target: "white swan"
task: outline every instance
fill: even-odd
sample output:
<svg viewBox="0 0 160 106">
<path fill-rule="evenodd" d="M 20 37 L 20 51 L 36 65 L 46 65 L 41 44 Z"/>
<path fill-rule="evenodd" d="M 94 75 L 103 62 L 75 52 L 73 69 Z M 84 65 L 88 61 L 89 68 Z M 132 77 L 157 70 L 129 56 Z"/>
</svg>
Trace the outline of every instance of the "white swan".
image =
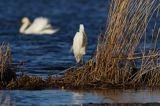
<svg viewBox="0 0 160 106">
<path fill-rule="evenodd" d="M 49 20 L 46 18 L 42 17 L 36 18 L 33 22 L 32 24 L 29 19 L 26 17 L 25 16 L 22 20 L 22 25 L 19 30 L 20 33 L 27 34 L 53 34 L 57 32 L 58 31 L 60 30 L 58 29 L 53 29 L 51 25 L 50 23 L 49 25 Z"/>
<path fill-rule="evenodd" d="M 87 38 L 84 28 L 84 25 L 82 24 L 80 24 L 79 32 L 77 32 L 73 40 L 73 44 L 72 48 L 71 48 L 73 52 L 77 63 L 79 63 L 81 59 L 83 56 L 84 55 L 86 54 Z M 83 63 L 83 60 L 82 61 Z"/>
</svg>

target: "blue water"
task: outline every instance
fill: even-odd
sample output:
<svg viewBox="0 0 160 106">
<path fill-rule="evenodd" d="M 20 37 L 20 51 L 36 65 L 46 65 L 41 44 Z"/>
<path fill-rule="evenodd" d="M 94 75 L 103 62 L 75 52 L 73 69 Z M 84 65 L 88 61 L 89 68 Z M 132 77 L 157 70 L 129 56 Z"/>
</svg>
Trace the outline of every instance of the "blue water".
<svg viewBox="0 0 160 106">
<path fill-rule="evenodd" d="M 131 90 L 121 90 L 107 89 L 109 90 L 85 91 L 78 91 L 60 90 L 51 90 L 33 91 L 25 91 L 21 90 L 9 91 L 0 91 L 1 95 L 0 96 L 0 102 L 5 105 L 7 102 L 8 101 L 9 101 L 11 105 L 16 104 L 16 106 L 46 106 L 65 105 L 77 105 L 93 103 L 99 104 L 102 103 L 160 103 L 160 94 L 159 90 L 137 90 L 139 91 Z"/>
<path fill-rule="evenodd" d="M 10 44 L 12 53 L 12 60 L 14 63 L 24 61 L 23 71 L 25 74 L 41 76 L 46 76 L 49 74 L 56 74 L 70 67 L 75 65 L 75 60 L 72 53 L 70 53 L 70 48 L 72 44 L 73 37 L 79 28 L 79 24 L 84 23 L 85 27 L 88 38 L 88 44 L 87 53 L 84 59 L 87 61 L 96 49 L 97 37 L 100 33 L 104 31 L 107 17 L 108 1 L 110 0 L 0 0 L 0 43 L 5 42 Z M 39 106 L 72 104 L 95 103 L 101 103 L 124 102 L 139 102 L 143 103 L 154 102 L 159 102 L 160 96 L 159 91 L 154 91 L 152 96 L 148 90 L 140 91 L 127 91 L 119 92 L 114 90 L 106 91 L 107 93 L 96 91 L 81 91 L 53 90 L 31 91 L 0 91 L 0 93 L 2 96 L 2 102 L 4 102 L 4 98 L 10 98 L 11 102 L 15 103 L 19 106 Z M 24 35 L 19 33 L 18 31 L 21 24 L 21 20 L 24 16 L 29 17 L 32 21 L 37 17 L 43 16 L 49 18 L 52 25 L 57 28 L 61 28 L 59 32 L 53 35 L 44 35 L 40 36 L 36 35 Z M 150 26 L 154 26 L 152 22 Z"/>
<path fill-rule="evenodd" d="M 53 74 L 63 70 L 71 66 L 75 65 L 75 60 L 72 53 L 70 53 L 70 49 L 72 45 L 72 41 L 75 34 L 79 29 L 79 24 L 83 23 L 86 29 L 87 36 L 89 37 L 88 41 L 88 45 L 87 54 L 85 58 L 87 60 L 90 56 L 94 52 L 98 34 L 101 32 L 105 25 L 107 15 L 106 17 L 107 6 L 106 8 L 107 1 L 105 0 L 65 0 L 15 0 L 17 1 L 9 0 L 1 0 L 0 3 L 0 42 L 6 42 L 10 44 L 12 51 L 13 62 L 24 61 L 24 66 L 29 69 L 23 70 L 27 74 L 41 75 L 43 76 L 49 73 Z M 32 21 L 36 18 L 41 16 L 49 18 L 52 25 L 57 28 L 61 28 L 59 32 L 53 35 L 45 35 L 41 36 L 31 35 L 25 35 L 18 33 L 21 24 L 21 20 L 24 16 L 29 17 Z"/>
</svg>

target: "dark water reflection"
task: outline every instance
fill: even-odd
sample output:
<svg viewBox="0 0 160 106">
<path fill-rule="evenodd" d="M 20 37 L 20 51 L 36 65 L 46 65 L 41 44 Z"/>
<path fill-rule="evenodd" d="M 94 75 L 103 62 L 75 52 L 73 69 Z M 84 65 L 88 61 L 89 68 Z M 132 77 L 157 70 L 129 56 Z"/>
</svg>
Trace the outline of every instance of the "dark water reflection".
<svg viewBox="0 0 160 106">
<path fill-rule="evenodd" d="M 51 90 L 33 91 L 25 91 L 21 90 L 11 91 L 0 91 L 2 99 L 0 100 L 3 100 L 2 103 L 4 103 L 4 98 L 10 98 L 10 102 L 13 103 L 15 102 L 17 106 L 27 106 L 31 105 L 38 106 L 46 106 L 51 105 L 49 106 L 56 105 L 76 105 L 92 103 L 160 103 L 160 91 L 158 90 L 136 90 L 138 91 L 132 90 L 124 90 L 116 89 L 118 90 L 112 89 L 106 89 L 108 90 L 103 90 L 85 91 L 78 91 L 60 90 Z"/>
</svg>

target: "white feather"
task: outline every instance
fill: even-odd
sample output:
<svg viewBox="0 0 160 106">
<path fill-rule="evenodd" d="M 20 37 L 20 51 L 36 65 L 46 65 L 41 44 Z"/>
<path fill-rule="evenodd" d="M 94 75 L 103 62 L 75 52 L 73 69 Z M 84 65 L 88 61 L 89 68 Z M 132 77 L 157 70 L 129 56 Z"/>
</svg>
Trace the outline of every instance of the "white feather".
<svg viewBox="0 0 160 106">
<path fill-rule="evenodd" d="M 75 58 L 77 62 L 78 63 L 79 63 L 83 55 L 87 54 L 86 53 L 87 38 L 87 37 L 84 30 L 84 27 L 81 23 L 80 27 L 79 32 L 76 33 L 74 39 L 73 40 L 73 44 L 72 48 Z"/>
<path fill-rule="evenodd" d="M 43 17 L 38 17 L 40 18 L 37 18 L 33 21 L 34 22 L 29 25 L 30 22 L 27 23 L 27 22 L 24 21 L 24 24 L 22 25 L 20 30 L 22 30 L 19 32 L 26 34 L 53 34 L 57 32 L 58 31 L 60 30 L 58 29 L 53 29 L 51 25 L 52 24 L 50 24 L 48 19 Z M 27 25 L 28 24 L 28 27 Z"/>
</svg>

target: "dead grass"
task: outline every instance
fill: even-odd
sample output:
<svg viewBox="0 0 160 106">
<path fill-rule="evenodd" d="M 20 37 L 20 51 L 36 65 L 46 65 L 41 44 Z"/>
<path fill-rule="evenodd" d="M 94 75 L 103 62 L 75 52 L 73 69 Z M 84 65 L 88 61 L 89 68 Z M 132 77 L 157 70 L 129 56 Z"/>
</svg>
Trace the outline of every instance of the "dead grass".
<svg viewBox="0 0 160 106">
<path fill-rule="evenodd" d="M 0 46 L 0 84 L 1 86 L 5 85 L 10 81 L 15 79 L 16 78 L 16 74 L 15 73 L 12 69 L 11 62 L 11 51 L 9 45 L 3 44 Z"/>
<path fill-rule="evenodd" d="M 147 27 L 153 15 L 153 13 L 157 12 L 157 19 L 159 19 L 159 14 L 158 7 L 160 7 L 160 2 L 156 0 L 112 0 L 110 7 L 108 18 L 106 31 L 103 36 L 99 36 L 96 54 L 89 62 L 82 67 L 78 68 L 76 72 L 70 73 L 70 77 L 66 77 L 65 81 L 66 80 L 70 80 L 76 86 L 93 85 L 98 87 L 99 86 L 103 87 L 110 86 L 120 86 L 122 87 L 127 86 L 136 87 L 141 86 L 139 87 L 150 86 L 160 86 L 160 74 L 159 67 L 160 69 L 159 63 L 160 51 L 156 48 L 157 42 L 160 32 L 160 28 L 156 31 L 157 20 L 156 21 L 154 29 L 152 31 L 152 35 L 151 44 L 150 48 L 147 48 L 146 37 L 147 37 L 146 32 Z"/>
</svg>

